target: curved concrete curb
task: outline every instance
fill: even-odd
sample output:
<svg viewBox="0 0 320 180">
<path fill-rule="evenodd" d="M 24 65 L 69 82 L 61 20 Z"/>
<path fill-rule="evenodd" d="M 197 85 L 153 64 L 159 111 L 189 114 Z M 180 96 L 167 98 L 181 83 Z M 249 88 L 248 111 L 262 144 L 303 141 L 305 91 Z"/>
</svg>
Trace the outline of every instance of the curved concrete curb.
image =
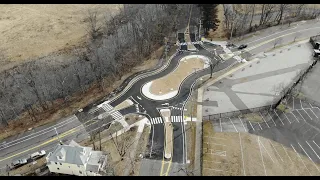
<svg viewBox="0 0 320 180">
<path fill-rule="evenodd" d="M 162 95 L 157 95 L 153 94 L 150 92 L 150 88 L 154 80 L 143 85 L 141 89 L 143 95 L 150 99 L 155 100 L 166 100 L 175 97 L 178 93 L 180 91 L 176 90 Z M 193 58 L 199 58 L 203 60 L 205 64 L 204 63 L 204 68 L 200 70 L 206 69 L 209 65 L 210 60 L 208 57 L 201 55 L 189 55 L 179 60 L 180 62 L 186 60 Z M 183 85 L 184 80 L 183 80 L 179 86 L 179 90 L 182 83 Z M 189 75 L 185 78 L 185 79 L 189 77 Z M 175 68 L 172 72 L 176 70 Z M 178 64 L 177 68 L 179 66 Z M 169 75 L 171 73 L 170 71 Z"/>
</svg>

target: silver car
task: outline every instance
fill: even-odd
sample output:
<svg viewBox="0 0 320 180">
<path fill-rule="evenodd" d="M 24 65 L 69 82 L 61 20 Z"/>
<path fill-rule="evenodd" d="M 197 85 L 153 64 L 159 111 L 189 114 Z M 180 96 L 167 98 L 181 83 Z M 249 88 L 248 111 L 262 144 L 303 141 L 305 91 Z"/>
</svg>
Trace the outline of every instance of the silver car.
<svg viewBox="0 0 320 180">
<path fill-rule="evenodd" d="M 21 166 L 25 164 L 27 164 L 27 159 L 23 158 L 24 159 L 20 159 L 13 161 L 11 165 L 13 166 L 10 168 L 16 168 Z"/>
</svg>

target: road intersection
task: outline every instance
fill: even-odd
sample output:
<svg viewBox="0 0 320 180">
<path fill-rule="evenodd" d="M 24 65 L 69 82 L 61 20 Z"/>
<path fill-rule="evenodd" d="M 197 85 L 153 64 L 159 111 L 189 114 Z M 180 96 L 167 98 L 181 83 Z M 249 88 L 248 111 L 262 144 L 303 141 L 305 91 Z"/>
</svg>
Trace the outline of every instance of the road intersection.
<svg viewBox="0 0 320 180">
<path fill-rule="evenodd" d="M 36 129 L 32 132 L 25 134 L 21 137 L 9 139 L 1 142 L 0 151 L 0 167 L 10 163 L 14 159 L 20 158 L 40 149 L 51 149 L 56 145 L 59 140 L 66 141 L 73 139 L 82 140 L 87 138 L 90 131 L 96 130 L 109 124 L 118 118 L 108 119 L 100 122 L 97 117 L 102 113 L 106 112 L 110 112 L 108 108 L 98 107 L 96 106 L 106 101 L 109 107 L 113 108 L 129 98 L 135 104 L 123 110 L 117 111 L 116 116 L 120 117 L 126 114 L 133 113 L 144 115 L 149 119 L 151 127 L 150 144 L 150 154 L 148 159 L 162 160 L 161 163 L 160 175 L 169 175 L 172 163 L 187 164 L 186 153 L 186 130 L 183 118 L 185 104 L 190 96 L 195 82 L 202 77 L 210 74 L 210 68 L 195 72 L 186 77 L 180 85 L 178 92 L 174 97 L 164 100 L 154 100 L 145 96 L 141 90 L 144 84 L 153 80 L 158 79 L 170 73 L 179 65 L 180 59 L 184 58 L 190 55 L 200 55 L 209 58 L 214 65 L 220 60 L 219 53 L 210 51 L 204 46 L 202 42 L 196 41 L 194 32 L 190 32 L 190 38 L 197 50 L 192 52 L 188 51 L 180 51 L 188 44 L 180 44 L 180 48 L 175 54 L 171 56 L 165 65 L 163 60 L 158 66 L 153 69 L 137 73 L 127 78 L 115 91 L 99 102 L 92 104 L 85 108 L 80 112 L 53 125 Z M 291 42 L 297 31 L 303 34 L 299 38 L 307 38 L 318 33 L 319 29 L 319 23 L 308 25 L 308 29 L 300 25 L 293 28 L 255 39 L 251 42 L 241 41 L 237 43 L 247 43 L 249 46 L 246 51 L 255 54 L 260 53 L 273 46 L 272 42 L 276 39 L 280 37 L 284 38 L 283 43 Z M 164 108 L 171 108 L 171 120 L 173 127 L 173 151 L 172 158 L 166 160 L 163 153 L 165 145 L 164 120 L 159 111 Z M 238 63 L 235 59 L 232 58 L 217 65 L 214 69 L 214 73 L 220 72 Z M 58 130 L 59 134 L 54 131 L 54 127 Z M 159 153 L 152 153 L 154 151 Z"/>
</svg>

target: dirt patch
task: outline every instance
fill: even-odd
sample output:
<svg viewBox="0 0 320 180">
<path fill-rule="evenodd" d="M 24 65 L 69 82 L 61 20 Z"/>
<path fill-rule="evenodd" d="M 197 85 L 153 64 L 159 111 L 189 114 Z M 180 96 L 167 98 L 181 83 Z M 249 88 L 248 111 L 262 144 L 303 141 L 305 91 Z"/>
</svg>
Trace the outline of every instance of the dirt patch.
<svg viewBox="0 0 320 180">
<path fill-rule="evenodd" d="M 219 21 L 219 23 L 217 23 L 218 26 L 216 30 L 214 31 L 210 30 L 209 33 L 208 38 L 211 40 L 227 40 L 226 35 L 224 24 L 224 12 L 223 5 L 221 4 L 217 6 L 218 11 L 217 18 Z"/>
<path fill-rule="evenodd" d="M 204 67 L 204 61 L 199 58 L 192 58 L 185 60 L 181 60 L 178 66 L 174 71 L 167 75 L 161 78 L 157 79 L 153 81 L 150 87 L 150 91 L 152 94 L 159 95 L 166 94 L 171 92 L 176 91 L 179 89 L 180 85 L 185 78 L 189 75 L 193 73 L 195 68 L 197 68 L 197 70 L 205 68 Z"/>
<path fill-rule="evenodd" d="M 214 132 L 212 124 L 210 122 L 204 125 L 203 150 L 203 175 L 208 176 L 208 175 L 237 176 L 241 175 L 252 176 L 262 176 L 266 175 L 270 176 L 277 175 L 297 176 L 310 175 L 320 175 L 315 166 L 320 167 L 319 164 L 316 164 L 311 161 L 305 156 L 296 154 L 293 149 L 284 146 L 278 143 L 268 139 L 247 133 L 224 133 Z"/>
<path fill-rule="evenodd" d="M 196 129 L 196 123 L 194 122 L 188 122 L 185 128 L 186 128 L 187 144 L 187 160 L 190 160 L 190 162 L 187 167 L 187 171 L 189 172 L 193 172 L 195 167 L 194 168 L 195 158 L 195 147 Z"/>
<path fill-rule="evenodd" d="M 87 23 L 88 23 L 86 17 L 89 10 L 97 9 L 98 13 L 99 23 L 101 23 L 106 12 L 113 14 L 118 12 L 121 5 L 111 4 L 66 4 L 64 5 L 58 4 L 3 4 L 0 7 L 0 42 L 1 40 L 0 49 L 5 49 L 5 53 L 11 61 L 23 61 L 26 59 L 35 57 L 44 56 L 50 53 L 66 48 L 81 44 L 85 39 Z"/>
<path fill-rule="evenodd" d="M 125 115 L 125 121 L 130 125 L 139 121 L 145 118 L 146 117 L 141 115 L 135 114 L 127 114 L 129 115 Z"/>
</svg>

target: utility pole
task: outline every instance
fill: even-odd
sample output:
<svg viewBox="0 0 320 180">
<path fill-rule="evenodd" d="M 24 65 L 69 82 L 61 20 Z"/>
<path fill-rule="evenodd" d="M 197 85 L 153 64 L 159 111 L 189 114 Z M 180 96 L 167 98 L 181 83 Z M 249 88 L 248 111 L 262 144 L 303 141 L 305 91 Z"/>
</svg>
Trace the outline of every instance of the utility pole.
<svg viewBox="0 0 320 180">
<path fill-rule="evenodd" d="M 199 25 L 200 23 L 199 28 L 199 38 L 201 42 L 201 30 L 202 22 L 200 18 L 200 22 Z"/>
<path fill-rule="evenodd" d="M 57 136 L 60 143 L 62 143 L 58 133 L 56 129 L 57 128 L 54 128 Z"/>
</svg>

